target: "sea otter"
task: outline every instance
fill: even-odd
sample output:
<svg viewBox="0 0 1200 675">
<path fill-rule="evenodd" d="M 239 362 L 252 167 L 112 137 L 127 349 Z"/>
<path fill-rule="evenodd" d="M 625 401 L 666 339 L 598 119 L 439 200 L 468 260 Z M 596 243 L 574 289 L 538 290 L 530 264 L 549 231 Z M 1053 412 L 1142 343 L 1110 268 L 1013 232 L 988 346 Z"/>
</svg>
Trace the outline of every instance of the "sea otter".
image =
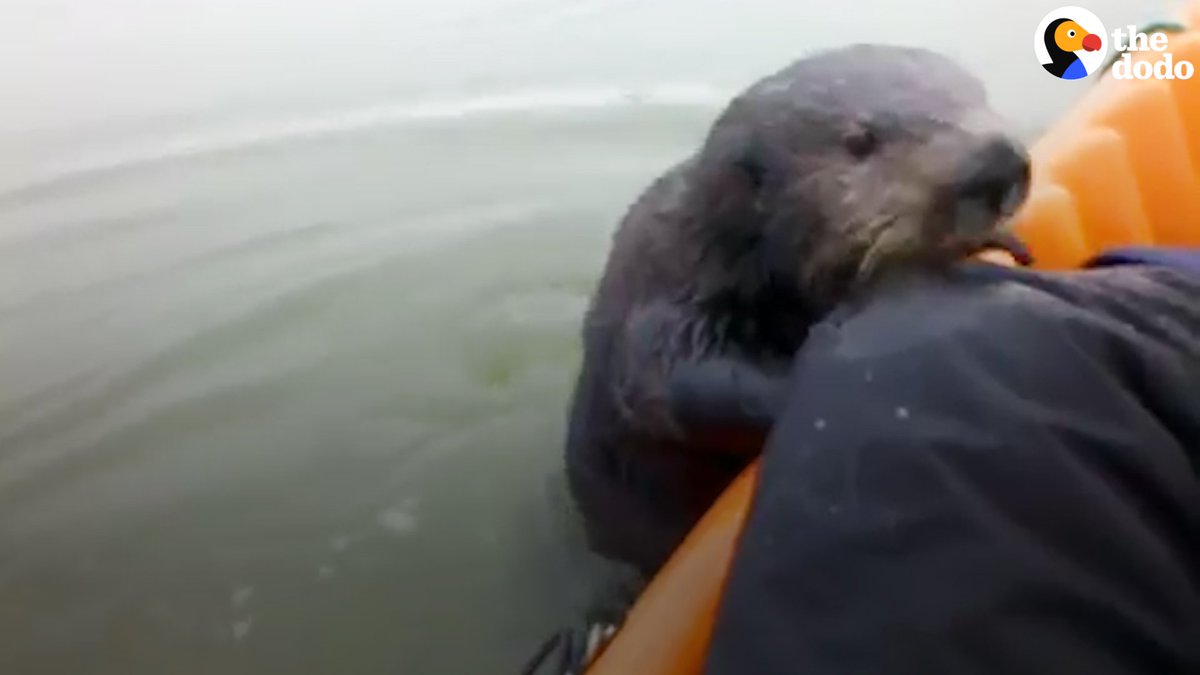
<svg viewBox="0 0 1200 675">
<path fill-rule="evenodd" d="M 1008 216 L 1024 201 L 1029 179 L 1028 154 L 989 106 L 983 85 L 948 57 L 914 47 L 857 45 L 824 51 L 800 60 L 750 86 L 719 115 L 698 152 L 667 171 L 636 200 L 615 232 L 608 261 L 582 324 L 583 360 L 570 410 L 566 446 L 567 477 L 594 551 L 653 575 L 722 490 L 752 458 L 768 432 L 792 358 L 811 326 L 835 307 L 899 271 L 943 266 L 990 245 L 1013 243 L 1003 229 Z"/>
</svg>

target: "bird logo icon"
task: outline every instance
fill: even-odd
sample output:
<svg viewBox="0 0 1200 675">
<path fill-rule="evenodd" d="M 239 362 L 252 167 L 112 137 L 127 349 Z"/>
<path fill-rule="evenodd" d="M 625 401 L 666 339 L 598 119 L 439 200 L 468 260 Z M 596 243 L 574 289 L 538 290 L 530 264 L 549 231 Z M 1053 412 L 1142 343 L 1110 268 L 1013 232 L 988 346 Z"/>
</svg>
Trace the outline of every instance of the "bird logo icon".
<svg viewBox="0 0 1200 675">
<path fill-rule="evenodd" d="M 1055 77 L 1065 80 L 1075 80 L 1084 79 L 1102 67 L 1107 50 L 1106 32 L 1101 22 L 1090 12 L 1081 8 L 1068 7 L 1049 13 L 1038 28 L 1035 45 L 1035 50 L 1044 69 Z"/>
</svg>

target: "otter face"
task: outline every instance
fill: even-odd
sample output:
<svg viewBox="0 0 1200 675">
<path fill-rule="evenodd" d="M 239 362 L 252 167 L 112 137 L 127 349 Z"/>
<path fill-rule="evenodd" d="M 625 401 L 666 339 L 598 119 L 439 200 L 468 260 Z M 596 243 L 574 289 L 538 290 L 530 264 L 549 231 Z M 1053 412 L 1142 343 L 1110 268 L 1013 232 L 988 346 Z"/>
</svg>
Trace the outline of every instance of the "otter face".
<svg viewBox="0 0 1200 675">
<path fill-rule="evenodd" d="M 702 187 L 719 195 L 707 203 L 718 226 L 758 237 L 773 276 L 793 280 L 813 300 L 846 292 L 898 264 L 952 262 L 996 239 L 1008 218 L 1024 200 L 1029 182 L 1029 160 L 1023 147 L 1003 130 L 1002 121 L 990 110 L 982 84 L 947 58 L 924 50 L 898 47 L 858 46 L 826 52 L 801 61 L 759 82 L 733 101 L 714 126 L 698 161 Z"/>
</svg>

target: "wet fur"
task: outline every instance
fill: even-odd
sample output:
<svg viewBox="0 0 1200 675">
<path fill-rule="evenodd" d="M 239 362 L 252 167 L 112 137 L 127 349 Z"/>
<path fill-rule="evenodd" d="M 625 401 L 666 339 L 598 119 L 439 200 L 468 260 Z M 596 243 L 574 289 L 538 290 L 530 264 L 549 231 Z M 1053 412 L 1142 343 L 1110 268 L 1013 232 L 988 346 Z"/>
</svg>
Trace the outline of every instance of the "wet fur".
<svg viewBox="0 0 1200 675">
<path fill-rule="evenodd" d="M 898 269 L 945 264 L 997 235 L 995 218 L 964 210 L 955 187 L 984 139 L 999 132 L 979 84 L 946 59 L 922 50 L 857 46 L 804 59 L 753 85 L 721 114 L 698 153 L 665 172 L 632 206 L 615 234 L 609 259 L 583 323 L 584 358 L 571 408 L 566 453 L 568 477 L 595 550 L 653 574 L 703 512 L 760 448 L 781 403 L 790 362 L 811 325 L 828 311 Z"/>
</svg>

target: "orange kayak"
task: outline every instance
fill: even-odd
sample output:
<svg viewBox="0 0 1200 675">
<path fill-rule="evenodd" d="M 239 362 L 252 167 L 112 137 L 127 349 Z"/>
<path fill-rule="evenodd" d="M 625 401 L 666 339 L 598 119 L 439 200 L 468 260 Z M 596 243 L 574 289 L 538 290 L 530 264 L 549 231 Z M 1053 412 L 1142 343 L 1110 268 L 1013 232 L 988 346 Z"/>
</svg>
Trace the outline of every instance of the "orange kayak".
<svg viewBox="0 0 1200 675">
<path fill-rule="evenodd" d="M 1107 248 L 1132 245 L 1200 246 L 1200 76 L 1188 80 L 1117 79 L 1106 73 L 1101 80 L 1085 85 L 1091 88 L 1031 148 L 1033 165 L 1031 194 L 1016 219 L 1016 231 L 1030 247 L 1039 269 L 1073 269 Z M 755 463 L 733 483 L 699 523 L 633 607 L 620 631 L 586 671 L 587 675 L 696 675 L 701 673 L 722 592 L 742 526 L 751 505 L 758 467 Z M 1169 35 L 1168 51 L 1175 60 L 1200 64 L 1200 1 L 1185 8 L 1180 21 L 1190 28 Z M 1161 60 L 1160 52 L 1134 53 L 1133 62 Z"/>
</svg>

